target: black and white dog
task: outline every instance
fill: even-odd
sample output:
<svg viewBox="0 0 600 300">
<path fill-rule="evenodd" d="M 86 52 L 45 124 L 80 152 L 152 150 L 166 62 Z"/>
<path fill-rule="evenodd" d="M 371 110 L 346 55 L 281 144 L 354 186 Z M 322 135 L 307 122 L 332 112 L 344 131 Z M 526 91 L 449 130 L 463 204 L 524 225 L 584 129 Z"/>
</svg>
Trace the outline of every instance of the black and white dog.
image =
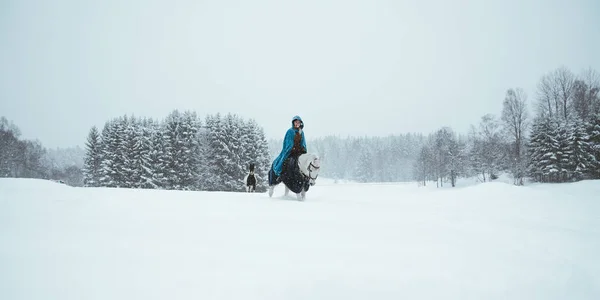
<svg viewBox="0 0 600 300">
<path fill-rule="evenodd" d="M 249 169 L 250 173 L 247 176 L 245 180 L 246 186 L 246 191 L 249 192 L 254 192 L 256 188 L 256 178 L 254 174 L 254 168 L 255 166 L 252 162 L 249 167 Z"/>
</svg>

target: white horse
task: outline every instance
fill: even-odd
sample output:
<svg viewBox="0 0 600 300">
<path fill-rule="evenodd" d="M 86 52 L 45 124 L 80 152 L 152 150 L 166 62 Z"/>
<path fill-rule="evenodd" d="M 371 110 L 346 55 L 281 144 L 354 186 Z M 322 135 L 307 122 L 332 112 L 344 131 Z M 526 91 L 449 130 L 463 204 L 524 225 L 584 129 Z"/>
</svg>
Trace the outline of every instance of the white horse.
<svg viewBox="0 0 600 300">
<path fill-rule="evenodd" d="M 290 190 L 295 191 L 300 191 L 296 193 L 298 200 L 303 201 L 306 197 L 306 192 L 308 191 L 309 187 L 315 185 L 320 169 L 320 161 L 318 156 L 314 154 L 307 153 L 299 156 L 297 161 L 300 172 L 300 174 L 293 174 L 297 176 L 292 176 L 289 178 L 296 178 L 296 180 L 286 182 L 286 178 L 282 179 L 285 186 L 285 196 L 288 195 Z M 272 196 L 274 185 L 269 188 L 269 196 Z M 293 188 L 289 188 L 292 186 L 293 184 Z"/>
</svg>

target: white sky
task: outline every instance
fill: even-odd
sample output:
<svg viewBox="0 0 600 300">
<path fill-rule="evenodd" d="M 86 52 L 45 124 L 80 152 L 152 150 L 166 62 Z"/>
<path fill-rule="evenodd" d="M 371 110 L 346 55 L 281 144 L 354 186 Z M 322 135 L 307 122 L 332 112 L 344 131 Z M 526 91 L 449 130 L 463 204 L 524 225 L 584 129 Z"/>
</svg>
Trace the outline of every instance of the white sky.
<svg viewBox="0 0 600 300">
<path fill-rule="evenodd" d="M 24 138 L 38 139 L 47 147 L 68 147 L 83 144 L 92 125 L 102 127 L 107 120 L 125 114 L 162 118 L 174 109 L 195 111 L 203 116 L 208 113 L 236 113 L 245 118 L 255 118 L 270 138 L 282 138 L 294 115 L 299 114 L 305 120 L 307 138 L 328 135 L 382 135 L 415 132 L 428 133 L 442 126 L 450 126 L 463 133 L 485 113 L 499 114 L 506 89 L 521 86 L 534 99 L 536 84 L 542 75 L 563 65 L 577 73 L 589 66 L 600 72 L 600 2 L 591 0 L 557 1 L 444 1 L 347 1 L 337 0 L 277 1 L 273 0 L 235 1 L 4 1 L 0 2 L 0 113 L 21 128 Z"/>
</svg>

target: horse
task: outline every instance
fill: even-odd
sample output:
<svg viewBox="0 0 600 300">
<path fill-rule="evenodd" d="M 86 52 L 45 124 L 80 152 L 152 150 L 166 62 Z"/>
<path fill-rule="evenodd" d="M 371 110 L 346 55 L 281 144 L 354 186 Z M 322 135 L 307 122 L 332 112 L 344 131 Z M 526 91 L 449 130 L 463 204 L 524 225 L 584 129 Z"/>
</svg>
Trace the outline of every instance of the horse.
<svg viewBox="0 0 600 300">
<path fill-rule="evenodd" d="M 272 197 L 274 186 L 280 181 L 284 183 L 285 187 L 285 196 L 288 196 L 290 190 L 297 194 L 298 200 L 303 201 L 306 197 L 306 193 L 311 186 L 315 185 L 320 169 L 320 161 L 317 155 L 309 153 L 305 153 L 297 157 L 291 156 L 286 160 L 283 167 L 281 176 L 275 185 L 271 185 L 269 188 L 269 196 Z"/>
</svg>

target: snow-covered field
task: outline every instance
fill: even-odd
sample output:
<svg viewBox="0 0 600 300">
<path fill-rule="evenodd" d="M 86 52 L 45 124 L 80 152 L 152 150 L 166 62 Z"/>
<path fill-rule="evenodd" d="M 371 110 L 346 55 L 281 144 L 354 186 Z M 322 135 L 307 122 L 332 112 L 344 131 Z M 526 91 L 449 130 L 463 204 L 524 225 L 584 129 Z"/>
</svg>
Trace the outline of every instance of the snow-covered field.
<svg viewBox="0 0 600 300">
<path fill-rule="evenodd" d="M 284 187 L 278 186 L 273 199 L 261 194 L 114 189 L 102 188 L 75 188 L 48 181 L 25 179 L 0 179 L 0 299 L 103 299 L 402 299 L 600 299 L 600 181 L 588 181 L 570 184 L 514 186 L 502 183 L 490 183 L 440 189 L 409 184 L 335 184 L 329 180 L 321 180 L 309 191 L 305 203 L 282 197 Z"/>
</svg>

